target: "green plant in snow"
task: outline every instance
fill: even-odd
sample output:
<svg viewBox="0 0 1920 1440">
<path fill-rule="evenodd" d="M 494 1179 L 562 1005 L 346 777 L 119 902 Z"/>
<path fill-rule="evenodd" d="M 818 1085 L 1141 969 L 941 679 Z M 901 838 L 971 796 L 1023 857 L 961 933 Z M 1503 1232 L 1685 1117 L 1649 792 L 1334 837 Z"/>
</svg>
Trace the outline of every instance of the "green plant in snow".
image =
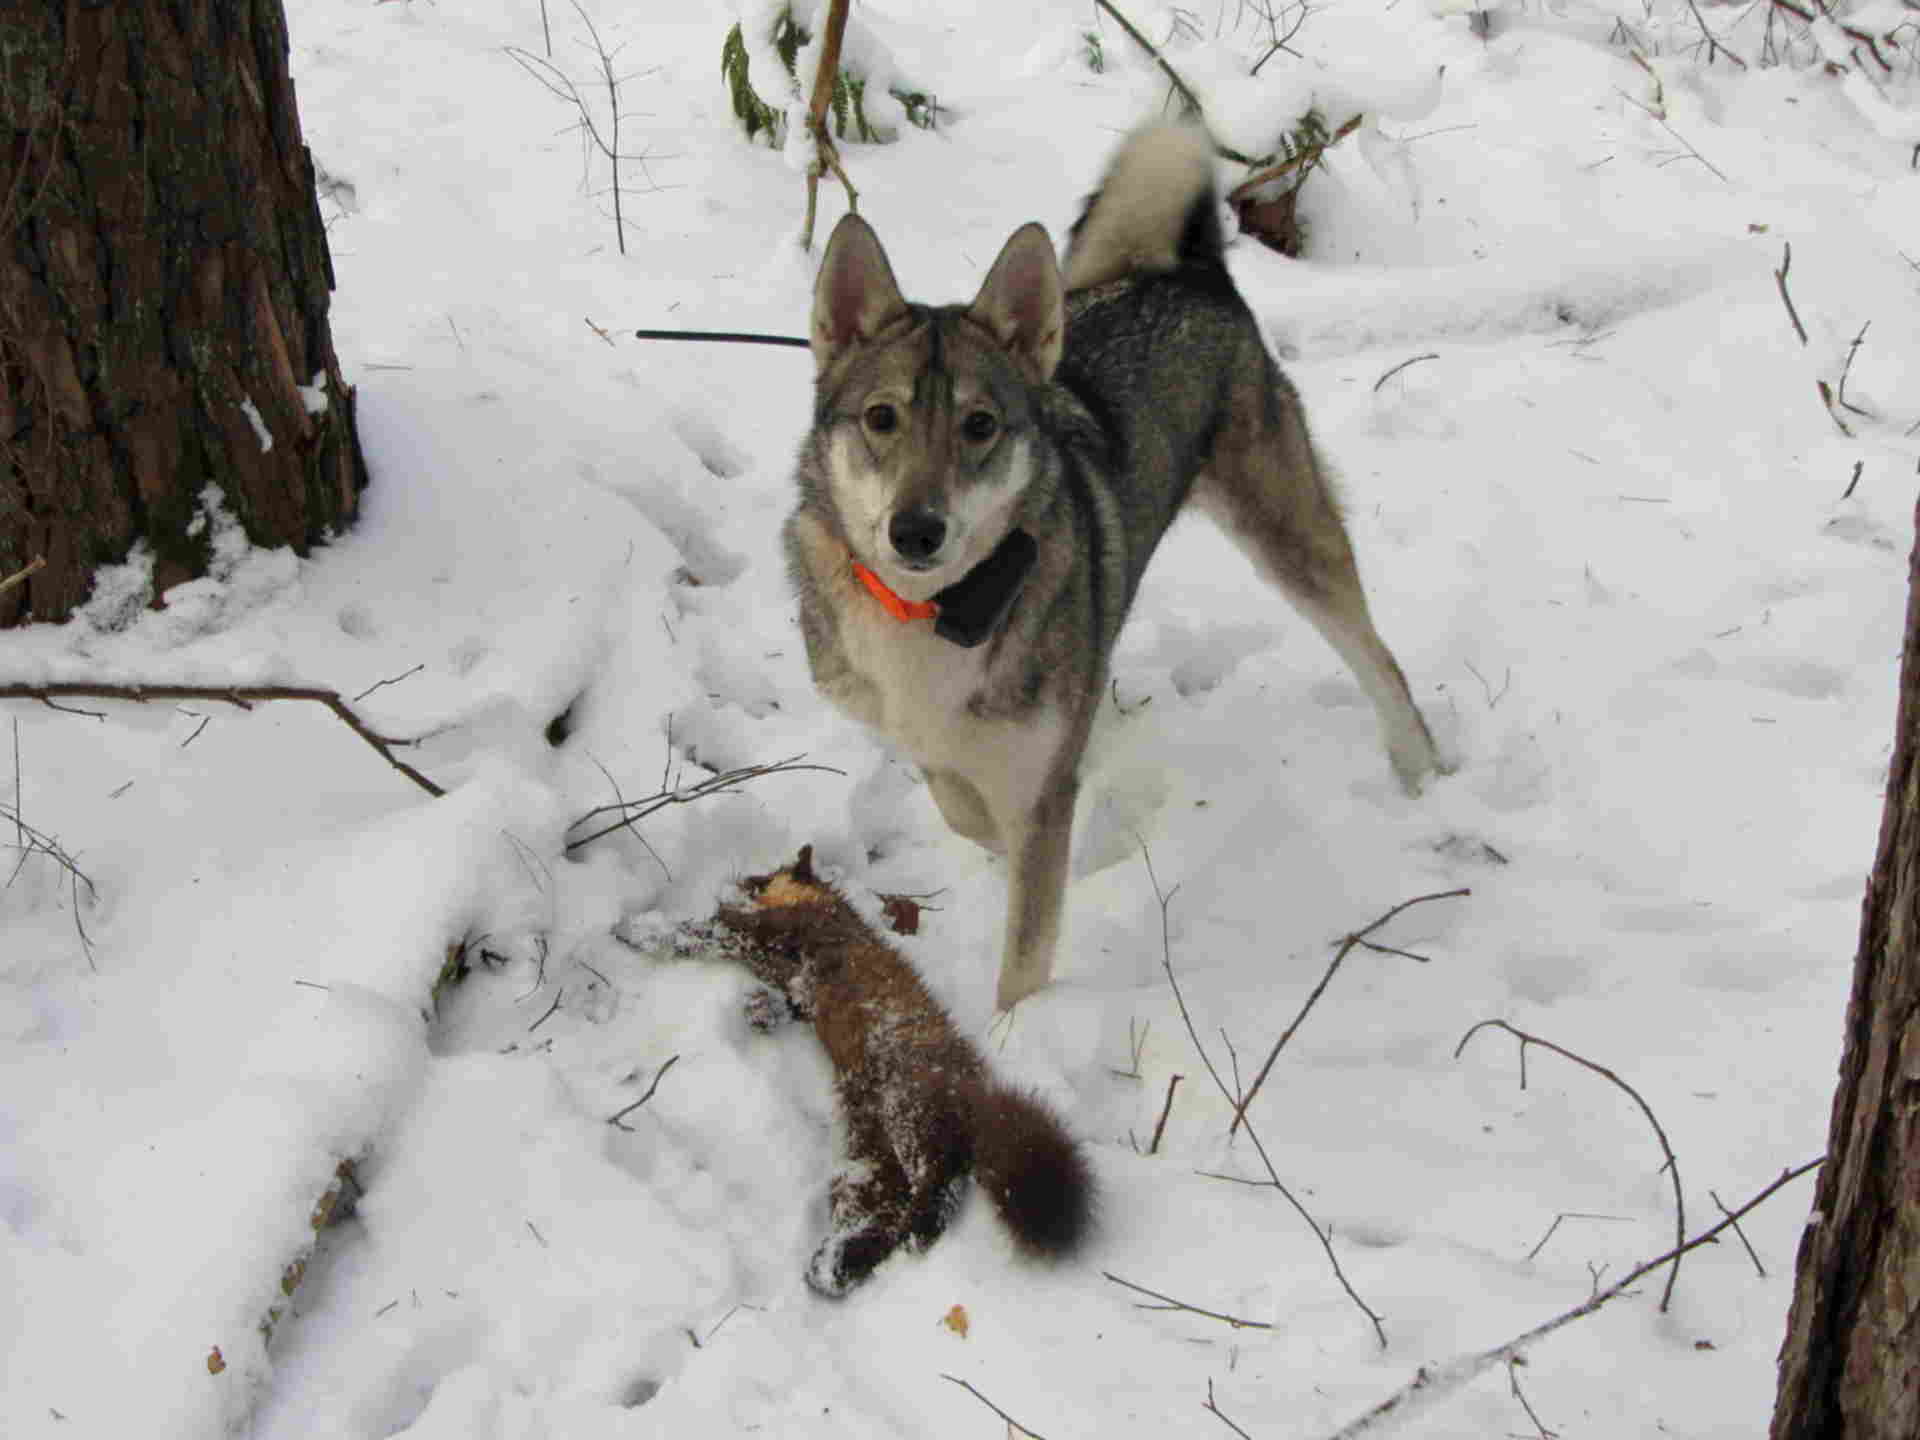
<svg viewBox="0 0 1920 1440">
<path fill-rule="evenodd" d="M 750 141 L 765 133 L 769 147 L 777 148 L 784 141 L 785 104 L 770 104 L 754 86 L 749 52 L 740 23 L 733 25 L 723 42 L 720 73 L 729 93 L 732 109 Z M 892 131 L 869 120 L 866 108 L 867 76 L 843 64 L 836 72 L 830 106 L 836 138 L 868 143 L 886 143 L 895 138 Z M 779 11 L 768 38 L 786 73 L 786 90 L 789 98 L 799 99 L 803 82 L 797 71 L 798 54 L 813 37 L 786 6 Z M 894 87 L 887 92 L 902 108 L 906 121 L 917 128 L 934 130 L 941 108 L 931 93 Z"/>
</svg>

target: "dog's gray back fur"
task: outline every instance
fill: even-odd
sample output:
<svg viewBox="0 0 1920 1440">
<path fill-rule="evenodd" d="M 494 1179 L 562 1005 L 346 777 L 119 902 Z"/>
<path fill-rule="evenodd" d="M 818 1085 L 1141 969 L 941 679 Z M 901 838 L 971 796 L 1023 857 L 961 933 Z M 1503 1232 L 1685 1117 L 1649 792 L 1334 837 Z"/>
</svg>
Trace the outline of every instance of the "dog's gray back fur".
<svg viewBox="0 0 1920 1440">
<path fill-rule="evenodd" d="M 1074 230 L 1061 281 L 1037 226 L 1015 232 L 973 304 L 929 307 L 903 301 L 872 231 L 851 216 L 837 228 L 823 266 L 812 337 L 818 366 L 814 423 L 798 462 L 799 503 L 785 531 L 812 672 L 823 693 L 915 754 L 952 828 L 1010 855 L 1008 923 L 999 998 L 1007 1006 L 1047 981 L 1057 933 L 1079 759 L 1106 683 L 1108 657 L 1152 553 L 1177 511 L 1195 492 L 1346 658 L 1379 710 L 1396 770 L 1411 787 L 1438 762 L 1397 666 L 1373 632 L 1331 488 L 1313 452 L 1297 397 L 1271 360 L 1225 266 L 1207 142 L 1198 130 L 1161 124 L 1135 132 Z M 911 601 L 974 569 L 1016 528 L 1037 542 L 1032 570 L 1005 620 L 977 651 L 946 644 L 926 622 L 894 623 L 850 573 L 857 560 Z M 951 553 L 928 579 L 888 549 L 890 516 L 925 512 L 949 519 Z M 992 444 L 976 444 L 966 427 L 984 410 L 999 424 Z M 876 403 L 898 413 L 884 434 L 871 424 Z"/>
</svg>

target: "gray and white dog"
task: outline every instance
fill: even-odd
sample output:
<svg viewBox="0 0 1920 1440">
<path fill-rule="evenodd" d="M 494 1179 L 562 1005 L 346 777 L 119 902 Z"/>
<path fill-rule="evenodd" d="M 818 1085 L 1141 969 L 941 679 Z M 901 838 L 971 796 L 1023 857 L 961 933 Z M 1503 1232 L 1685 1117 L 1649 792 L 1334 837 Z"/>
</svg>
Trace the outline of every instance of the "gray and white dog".
<svg viewBox="0 0 1920 1440">
<path fill-rule="evenodd" d="M 971 305 L 925 306 L 904 300 L 874 230 L 851 214 L 835 227 L 817 279 L 810 340 L 817 367 L 814 421 L 797 463 L 799 501 L 783 533 L 812 675 L 825 697 L 911 754 L 951 829 L 1008 858 L 1008 910 L 997 1004 L 1007 1009 L 1048 982 L 1058 941 L 1079 767 L 1117 636 L 1148 560 L 1176 512 L 1191 498 L 1211 513 L 1338 652 L 1375 706 L 1395 774 L 1410 792 L 1441 766 L 1399 666 L 1374 628 L 1329 478 L 1313 448 L 1298 395 L 1273 361 L 1225 266 L 1208 137 L 1189 125 L 1152 124 L 1128 137 L 1073 233 L 1062 268 L 1043 227 L 1031 222 L 1011 235 Z"/>
</svg>

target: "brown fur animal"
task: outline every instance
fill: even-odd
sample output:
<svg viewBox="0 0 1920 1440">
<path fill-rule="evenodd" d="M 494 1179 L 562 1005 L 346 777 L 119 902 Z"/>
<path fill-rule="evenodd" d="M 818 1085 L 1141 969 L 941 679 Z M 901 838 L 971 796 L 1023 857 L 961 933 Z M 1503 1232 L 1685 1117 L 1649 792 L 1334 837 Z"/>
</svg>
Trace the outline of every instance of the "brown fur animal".
<svg viewBox="0 0 1920 1440">
<path fill-rule="evenodd" d="M 909 962 L 873 932 L 835 889 L 814 875 L 809 845 L 790 866 L 743 882 L 748 903 L 724 906 L 696 935 L 720 945 L 766 985 L 749 1011 L 758 1029 L 788 1018 L 810 1019 L 833 1066 L 848 1151 L 830 1186 L 830 1230 L 808 1264 L 807 1282 L 824 1296 L 843 1296 L 897 1249 L 920 1250 L 941 1235 L 957 1211 L 970 1173 L 990 1198 L 1022 1250 L 1039 1258 L 1063 1258 L 1081 1245 L 1092 1227 L 1093 1183 L 1086 1157 L 1061 1123 L 1037 1098 L 999 1083 L 927 990 Z"/>
</svg>

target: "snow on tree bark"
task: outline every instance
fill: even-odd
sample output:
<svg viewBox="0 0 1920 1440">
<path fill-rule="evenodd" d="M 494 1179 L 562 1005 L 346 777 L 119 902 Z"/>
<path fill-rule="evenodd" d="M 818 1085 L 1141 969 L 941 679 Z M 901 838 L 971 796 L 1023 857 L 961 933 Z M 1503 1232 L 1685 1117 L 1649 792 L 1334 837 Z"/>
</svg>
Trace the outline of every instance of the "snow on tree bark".
<svg viewBox="0 0 1920 1440">
<path fill-rule="evenodd" d="M 1894 746 L 1876 859 L 1868 882 L 1838 1085 L 1831 1117 L 1828 1152 L 1797 1258 L 1796 1289 L 1783 1348 L 1771 1440 L 1907 1440 L 1920 1435 L 1920 755 L 1920 554 L 1918 547 L 1910 563 L 1910 587 Z"/>
<path fill-rule="evenodd" d="M 145 540 L 154 553 L 156 591 L 203 572 L 209 557 L 205 529 L 194 524 L 203 487 L 217 484 L 254 543 L 306 549 L 353 520 L 366 475 L 327 322 L 332 268 L 288 68 L 288 38 L 282 0 L 0 1 L 0 577 L 45 556 L 44 569 L 0 595 L 0 624 L 64 618 L 85 598 L 93 571 Z"/>
</svg>

